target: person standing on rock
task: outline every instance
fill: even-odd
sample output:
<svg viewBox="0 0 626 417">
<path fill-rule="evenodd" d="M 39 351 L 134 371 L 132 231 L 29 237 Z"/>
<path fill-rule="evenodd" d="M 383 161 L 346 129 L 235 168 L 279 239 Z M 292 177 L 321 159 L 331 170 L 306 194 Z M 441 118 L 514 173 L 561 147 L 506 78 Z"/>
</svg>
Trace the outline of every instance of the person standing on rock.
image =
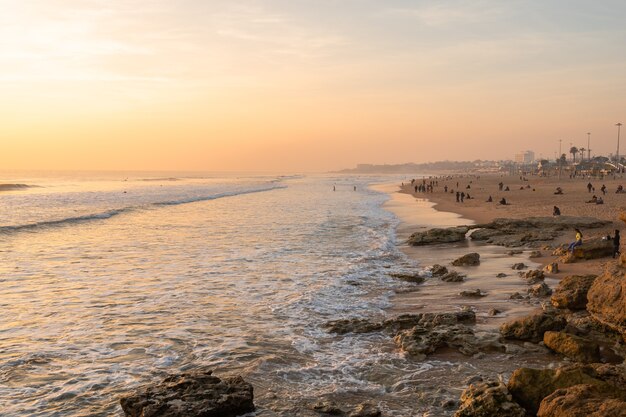
<svg viewBox="0 0 626 417">
<path fill-rule="evenodd" d="M 619 230 L 615 230 L 615 234 L 613 238 L 613 258 L 615 258 L 617 254 L 621 255 L 620 248 L 620 235 Z"/>
<path fill-rule="evenodd" d="M 575 228 L 576 234 L 575 240 L 576 238 L 576 240 L 569 245 L 568 250 L 569 252 L 573 253 L 575 248 L 582 245 L 582 238 L 583 236 L 581 231 L 577 228 Z"/>
</svg>

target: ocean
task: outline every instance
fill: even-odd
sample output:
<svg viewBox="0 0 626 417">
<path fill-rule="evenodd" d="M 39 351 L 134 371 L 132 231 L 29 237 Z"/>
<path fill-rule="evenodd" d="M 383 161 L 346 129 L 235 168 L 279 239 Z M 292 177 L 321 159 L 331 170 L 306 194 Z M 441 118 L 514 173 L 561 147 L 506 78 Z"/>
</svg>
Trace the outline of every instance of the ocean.
<svg viewBox="0 0 626 417">
<path fill-rule="evenodd" d="M 409 361 L 389 337 L 378 333 L 336 336 L 322 329 L 325 322 L 347 317 L 376 318 L 385 317 L 395 294 L 415 286 L 391 278 L 388 273 L 420 270 L 419 264 L 403 255 L 395 232 L 400 220 L 382 206 L 390 196 L 370 188 L 370 184 L 401 181 L 399 177 L 320 175 L 295 176 L 146 173 L 3 173 L 0 182 L 6 184 L 0 192 L 0 396 L 3 416 L 123 416 L 118 398 L 145 384 L 159 381 L 165 374 L 194 369 L 213 369 L 217 376 L 240 374 L 255 386 L 256 416 L 317 415 L 310 406 L 321 399 L 335 400 L 347 407 L 367 400 L 375 404 L 388 416 L 422 416 L 441 404 L 429 402 L 420 392 L 442 388 L 418 383 L 420 374 L 436 368 L 448 374 L 456 365 L 447 361 Z"/>
</svg>

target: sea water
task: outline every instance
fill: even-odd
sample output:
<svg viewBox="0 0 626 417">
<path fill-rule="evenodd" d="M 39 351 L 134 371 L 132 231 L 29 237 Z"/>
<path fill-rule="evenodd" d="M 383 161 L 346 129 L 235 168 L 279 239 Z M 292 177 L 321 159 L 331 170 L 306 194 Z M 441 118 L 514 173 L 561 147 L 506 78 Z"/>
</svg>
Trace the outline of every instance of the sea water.
<svg viewBox="0 0 626 417">
<path fill-rule="evenodd" d="M 399 219 L 382 207 L 388 196 L 368 186 L 391 178 L 322 175 L 293 177 L 138 173 L 30 174 L 17 173 L 0 178 L 0 183 L 20 185 L 5 187 L 0 196 L 0 400 L 3 416 L 122 416 L 118 398 L 147 383 L 159 381 L 166 374 L 195 369 L 213 369 L 217 376 L 240 374 L 254 385 L 258 416 L 314 415 L 310 405 L 324 398 L 334 399 L 347 407 L 370 400 L 390 416 L 421 415 L 429 406 L 417 392 L 424 390 L 414 380 L 423 372 L 446 363 L 410 361 L 395 347 L 389 335 L 375 334 L 335 336 L 324 331 L 326 321 L 349 317 L 382 318 L 395 291 L 414 286 L 390 278 L 389 272 L 415 269 L 418 265 L 407 259 L 398 248 L 395 231 Z"/>
</svg>

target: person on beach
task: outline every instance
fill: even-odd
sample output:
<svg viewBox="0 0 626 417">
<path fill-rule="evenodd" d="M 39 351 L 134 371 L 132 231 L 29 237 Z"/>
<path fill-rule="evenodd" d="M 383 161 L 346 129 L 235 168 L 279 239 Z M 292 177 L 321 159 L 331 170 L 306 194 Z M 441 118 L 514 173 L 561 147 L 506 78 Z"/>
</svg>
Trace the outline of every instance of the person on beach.
<svg viewBox="0 0 626 417">
<path fill-rule="evenodd" d="M 621 186 L 620 184 L 617 188 L 616 193 L 623 193 L 624 191 L 622 184 Z"/>
<path fill-rule="evenodd" d="M 461 192 L 460 197 L 460 199 L 462 203 L 464 202 L 465 194 L 464 192 Z"/>
<path fill-rule="evenodd" d="M 598 198 L 597 197 L 596 195 L 593 195 L 591 199 L 591 200 L 586 201 L 586 203 L 593 203 L 593 204 L 597 203 Z"/>
<path fill-rule="evenodd" d="M 503 189 L 504 184 L 501 182 L 497 185 L 499 186 L 499 191 L 502 191 Z"/>
<path fill-rule="evenodd" d="M 456 202 L 460 202 L 460 192 L 457 191 L 456 194 Z"/>
<path fill-rule="evenodd" d="M 503 205 L 507 205 L 508 204 L 505 198 L 504 197 L 500 200 L 499 204 Z"/>
<path fill-rule="evenodd" d="M 509 186 L 505 186 L 507 187 L 503 190 L 506 191 L 510 191 Z"/>
<path fill-rule="evenodd" d="M 418 187 L 416 184 L 414 188 L 415 192 L 416 194 L 418 191 Z"/>
<path fill-rule="evenodd" d="M 569 252 L 573 253 L 575 248 L 582 245 L 582 238 L 583 236 L 581 231 L 577 228 L 575 228 L 576 234 L 575 238 L 576 240 L 569 245 L 568 250 Z"/>
<path fill-rule="evenodd" d="M 553 216 L 559 216 L 561 215 L 561 211 L 560 211 L 559 207 L 555 206 L 553 208 Z"/>
<path fill-rule="evenodd" d="M 333 184 L 333 191 L 336 191 L 336 188 Z"/>
<path fill-rule="evenodd" d="M 603 197 L 598 197 L 596 203 L 597 204 L 603 204 L 604 202 L 602 198 Z"/>
<path fill-rule="evenodd" d="M 613 238 L 613 258 L 615 258 L 619 253 L 621 256 L 620 247 L 620 235 L 619 230 L 615 230 L 615 234 Z"/>
<path fill-rule="evenodd" d="M 589 182 L 587 185 L 588 191 L 590 194 L 593 187 L 591 183 Z"/>
<path fill-rule="evenodd" d="M 603 184 L 601 188 L 602 194 L 605 195 L 606 195 L 606 186 Z"/>
<path fill-rule="evenodd" d="M 487 200 L 487 202 L 493 202 L 492 196 L 490 194 Z"/>
<path fill-rule="evenodd" d="M 448 187 L 446 184 L 444 187 L 444 192 L 447 193 L 448 191 Z"/>
<path fill-rule="evenodd" d="M 562 195 L 563 193 L 563 191 L 561 187 L 557 187 L 555 192 L 553 193 L 556 195 Z"/>
</svg>

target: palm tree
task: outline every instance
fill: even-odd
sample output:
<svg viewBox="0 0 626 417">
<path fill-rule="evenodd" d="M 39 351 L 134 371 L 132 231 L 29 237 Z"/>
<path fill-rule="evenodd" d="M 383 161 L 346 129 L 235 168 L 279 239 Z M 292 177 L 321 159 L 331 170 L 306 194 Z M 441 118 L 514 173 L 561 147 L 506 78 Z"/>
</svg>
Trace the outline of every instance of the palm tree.
<svg viewBox="0 0 626 417">
<path fill-rule="evenodd" d="M 578 152 L 579 151 L 577 147 L 573 146 L 572 145 L 569 152 L 572 154 L 573 158 L 573 161 L 575 164 L 576 160 L 576 155 Z"/>
<path fill-rule="evenodd" d="M 581 147 L 579 150 L 581 154 L 581 162 L 584 162 L 584 157 L 585 151 L 586 149 Z"/>
</svg>

